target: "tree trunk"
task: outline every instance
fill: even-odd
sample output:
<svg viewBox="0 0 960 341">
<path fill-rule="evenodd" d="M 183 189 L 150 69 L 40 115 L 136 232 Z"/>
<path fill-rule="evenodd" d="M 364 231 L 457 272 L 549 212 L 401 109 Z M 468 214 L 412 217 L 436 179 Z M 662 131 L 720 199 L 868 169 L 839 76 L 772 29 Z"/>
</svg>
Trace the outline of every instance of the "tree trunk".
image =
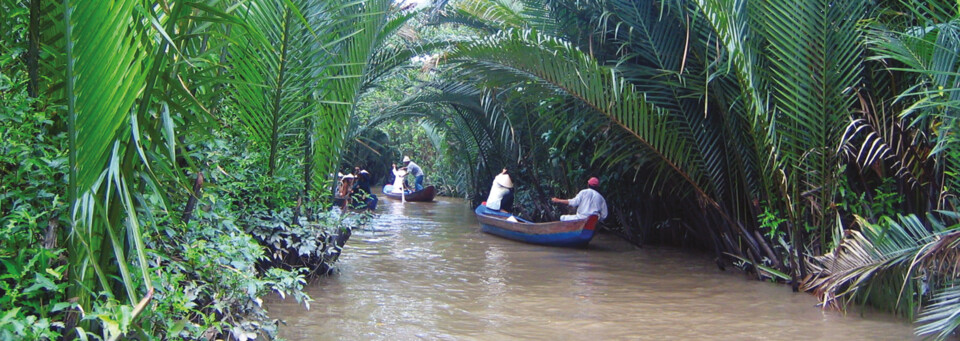
<svg viewBox="0 0 960 341">
<path fill-rule="evenodd" d="M 197 203 L 200 192 L 204 179 L 201 172 L 197 172 L 197 176 L 190 198 L 189 198 L 183 213 L 182 221 L 187 224 L 192 218 L 193 212 Z"/>
</svg>

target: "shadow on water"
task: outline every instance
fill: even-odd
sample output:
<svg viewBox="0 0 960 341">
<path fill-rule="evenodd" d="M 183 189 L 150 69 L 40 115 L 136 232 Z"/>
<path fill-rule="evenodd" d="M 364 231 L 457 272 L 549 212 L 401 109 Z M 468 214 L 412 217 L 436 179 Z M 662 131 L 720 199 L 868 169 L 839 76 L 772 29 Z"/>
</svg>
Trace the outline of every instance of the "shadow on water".
<svg viewBox="0 0 960 341">
<path fill-rule="evenodd" d="M 293 340 L 643 340 L 906 340 L 914 338 L 910 325 L 883 313 L 843 314 L 816 308 L 817 300 L 809 294 L 791 292 L 789 287 L 756 281 L 736 271 L 720 272 L 709 258 L 682 250 L 652 247 L 636 248 L 612 236 L 601 234 L 585 249 L 564 249 L 524 244 L 481 233 L 471 207 L 459 199 L 439 198 L 433 203 L 382 201 L 378 217 L 365 230 L 355 231 L 341 256 L 337 275 L 320 279 L 306 289 L 314 300 L 309 311 L 292 300 L 266 299 L 271 316 L 285 320 L 280 336 Z"/>
</svg>

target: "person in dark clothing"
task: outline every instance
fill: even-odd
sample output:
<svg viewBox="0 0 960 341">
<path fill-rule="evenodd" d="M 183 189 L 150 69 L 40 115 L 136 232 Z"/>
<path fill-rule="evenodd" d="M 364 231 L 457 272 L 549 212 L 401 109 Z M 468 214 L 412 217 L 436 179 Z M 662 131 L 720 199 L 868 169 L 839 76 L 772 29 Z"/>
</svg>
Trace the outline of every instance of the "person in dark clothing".
<svg viewBox="0 0 960 341">
<path fill-rule="evenodd" d="M 356 190 L 362 190 L 364 194 L 372 194 L 370 187 L 372 180 L 371 174 L 367 170 L 360 168 L 362 167 L 357 166 L 354 173 L 358 177 L 354 187 L 356 192 Z"/>
<path fill-rule="evenodd" d="M 374 209 L 378 200 L 376 196 L 372 194 L 370 186 L 372 182 L 372 176 L 368 171 L 356 165 L 354 172 L 358 179 L 355 181 L 353 194 L 354 198 L 354 202 L 356 206 L 365 207 L 370 209 Z"/>
</svg>

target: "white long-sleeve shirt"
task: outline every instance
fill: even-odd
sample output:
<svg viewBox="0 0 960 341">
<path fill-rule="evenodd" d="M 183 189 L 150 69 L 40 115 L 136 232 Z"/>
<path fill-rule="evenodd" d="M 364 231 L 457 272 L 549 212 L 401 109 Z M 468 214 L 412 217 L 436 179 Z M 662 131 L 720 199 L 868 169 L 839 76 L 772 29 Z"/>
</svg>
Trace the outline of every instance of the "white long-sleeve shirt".
<svg viewBox="0 0 960 341">
<path fill-rule="evenodd" d="M 501 177 L 507 177 L 509 180 L 509 176 L 505 174 L 499 174 L 495 179 L 493 183 L 491 188 L 490 193 L 486 201 L 486 205 L 489 209 L 496 210 L 501 210 L 501 203 L 503 198 L 511 189 L 501 184 L 504 182 Z"/>
<path fill-rule="evenodd" d="M 605 200 L 599 192 L 590 188 L 588 188 L 579 192 L 574 198 L 569 200 L 569 205 L 577 208 L 577 214 L 573 215 L 567 215 L 561 216 L 561 220 L 574 220 L 585 219 L 592 215 L 598 215 L 600 220 L 602 220 L 606 218 L 608 214 L 607 206 Z"/>
<path fill-rule="evenodd" d="M 406 171 L 400 170 L 396 168 L 393 168 L 393 173 L 395 176 L 395 180 L 392 188 L 392 192 L 397 193 L 403 193 L 403 182 L 404 178 L 407 173 Z"/>
</svg>

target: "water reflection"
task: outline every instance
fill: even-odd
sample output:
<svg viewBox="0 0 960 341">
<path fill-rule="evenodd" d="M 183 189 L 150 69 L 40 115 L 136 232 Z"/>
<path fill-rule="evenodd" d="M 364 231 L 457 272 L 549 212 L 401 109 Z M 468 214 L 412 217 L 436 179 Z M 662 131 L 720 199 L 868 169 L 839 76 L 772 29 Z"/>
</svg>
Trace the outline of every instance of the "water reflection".
<svg viewBox="0 0 960 341">
<path fill-rule="evenodd" d="M 911 326 L 882 313 L 846 316 L 816 308 L 816 299 L 809 295 L 791 293 L 789 287 L 755 281 L 735 271 L 719 272 L 709 259 L 678 250 L 655 248 L 637 249 L 612 237 L 601 235 L 586 249 L 560 249 L 523 244 L 481 233 L 472 212 L 462 201 L 441 198 L 435 203 L 406 203 L 384 199 L 379 218 L 365 231 L 355 231 L 340 260 L 340 275 L 321 279 L 307 290 L 316 301 L 309 312 L 291 300 L 267 299 L 270 315 L 287 321 L 280 334 L 290 340 L 498 340 L 510 339 L 617 340 L 707 339 L 712 340 L 903 340 L 913 338 Z"/>
</svg>

